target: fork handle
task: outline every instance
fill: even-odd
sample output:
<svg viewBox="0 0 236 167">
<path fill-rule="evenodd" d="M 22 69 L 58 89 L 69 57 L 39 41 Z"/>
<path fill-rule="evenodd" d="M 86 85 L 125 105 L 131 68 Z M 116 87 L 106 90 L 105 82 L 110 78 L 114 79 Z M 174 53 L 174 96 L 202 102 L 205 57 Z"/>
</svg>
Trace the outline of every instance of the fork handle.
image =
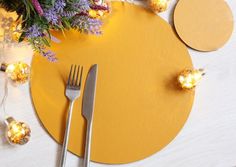
<svg viewBox="0 0 236 167">
<path fill-rule="evenodd" d="M 69 138 L 70 130 L 71 121 L 73 109 L 74 101 L 70 101 L 69 106 L 68 115 L 67 119 L 65 132 L 64 137 L 63 145 L 62 148 L 62 152 L 61 154 L 59 167 L 65 167 L 66 161 L 67 150 Z"/>
<path fill-rule="evenodd" d="M 87 124 L 86 137 L 85 150 L 83 163 L 83 167 L 89 167 L 90 165 L 90 160 L 91 146 L 92 130 L 92 120 L 87 120 Z"/>
</svg>

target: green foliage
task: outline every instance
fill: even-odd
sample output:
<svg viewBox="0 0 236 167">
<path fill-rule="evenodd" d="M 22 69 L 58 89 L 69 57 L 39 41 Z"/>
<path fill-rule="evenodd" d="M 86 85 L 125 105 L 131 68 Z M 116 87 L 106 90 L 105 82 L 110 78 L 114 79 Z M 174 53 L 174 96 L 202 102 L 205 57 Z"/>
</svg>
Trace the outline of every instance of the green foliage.
<svg viewBox="0 0 236 167">
<path fill-rule="evenodd" d="M 40 0 L 40 2 L 39 0 L 40 4 L 42 4 L 45 8 L 49 8 L 53 6 L 55 2 L 55 0 Z"/>
</svg>

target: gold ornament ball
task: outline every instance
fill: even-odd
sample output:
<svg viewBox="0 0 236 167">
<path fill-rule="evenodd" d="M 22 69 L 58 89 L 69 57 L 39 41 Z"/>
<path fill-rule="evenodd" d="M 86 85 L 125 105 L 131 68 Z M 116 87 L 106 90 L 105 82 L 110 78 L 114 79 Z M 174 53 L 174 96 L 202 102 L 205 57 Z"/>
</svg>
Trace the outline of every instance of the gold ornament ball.
<svg viewBox="0 0 236 167">
<path fill-rule="evenodd" d="M 149 0 L 148 2 L 151 9 L 155 12 L 159 13 L 167 10 L 170 2 L 170 0 Z"/>
<path fill-rule="evenodd" d="M 197 84 L 199 83 L 203 76 L 205 74 L 203 69 L 194 69 L 196 70 L 189 69 L 185 69 L 187 70 L 183 70 L 179 75 L 177 79 L 179 84 L 182 89 L 185 89 L 190 90 L 196 87 Z"/>
<path fill-rule="evenodd" d="M 10 117 L 9 116 L 6 120 L 7 127 L 6 136 L 10 144 L 17 145 L 22 145 L 27 144 L 30 138 L 31 131 L 29 127 L 26 123 L 22 122 L 17 122 L 14 118 Z"/>
<path fill-rule="evenodd" d="M 22 62 L 18 62 L 13 64 L 8 64 L 6 70 L 6 72 L 13 82 L 20 84 L 26 83 L 28 80 L 30 76 L 30 66 L 27 64 Z"/>
</svg>

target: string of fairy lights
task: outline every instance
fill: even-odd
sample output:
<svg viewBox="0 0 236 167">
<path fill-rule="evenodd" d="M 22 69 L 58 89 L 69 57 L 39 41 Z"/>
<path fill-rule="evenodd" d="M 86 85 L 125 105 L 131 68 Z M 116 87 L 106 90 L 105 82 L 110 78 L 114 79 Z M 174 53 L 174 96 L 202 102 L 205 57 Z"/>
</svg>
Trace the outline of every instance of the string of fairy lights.
<svg viewBox="0 0 236 167">
<path fill-rule="evenodd" d="M 27 64 L 23 62 L 17 61 L 19 62 L 7 63 L 5 61 L 5 52 L 4 52 L 7 48 L 9 46 L 17 42 L 15 38 L 18 32 L 18 30 L 16 27 L 16 23 L 15 23 L 13 18 L 9 16 L 8 17 L 6 16 L 0 15 L 1 19 L 1 28 L 2 30 L 0 36 L 1 41 L 0 41 L 2 48 L 1 47 L 0 64 L 0 71 L 4 73 L 5 73 L 5 77 L 1 78 L 5 80 L 4 91 L 3 96 L 0 102 L 0 108 L 2 112 L 4 118 L 4 123 L 6 126 L 6 137 L 8 142 L 13 145 L 21 145 L 25 144 L 29 141 L 30 137 L 31 131 L 29 127 L 26 123 L 20 121 L 16 121 L 13 116 L 9 116 L 6 110 L 6 103 L 8 95 L 8 84 L 10 83 L 19 86 L 22 84 L 26 83 L 29 79 L 30 73 L 30 66 Z"/>
<path fill-rule="evenodd" d="M 7 80 L 11 79 L 12 84 L 22 84 L 27 82 L 29 78 L 29 67 L 27 64 L 20 62 L 16 62 L 18 63 L 10 64 L 2 63 L 0 68 L 3 73 L 4 71 L 7 77 L 4 78 L 6 79 L 4 89 L 4 95 L 0 104 L 1 109 L 2 108 L 4 116 L 6 128 L 6 136 L 7 140 L 10 144 L 17 145 L 21 145 L 26 144 L 29 140 L 31 131 L 29 127 L 26 123 L 19 121 L 21 122 L 16 121 L 13 116 L 8 116 L 7 112 L 6 111 L 6 102 L 8 94 L 8 85 L 9 81 Z"/>
</svg>

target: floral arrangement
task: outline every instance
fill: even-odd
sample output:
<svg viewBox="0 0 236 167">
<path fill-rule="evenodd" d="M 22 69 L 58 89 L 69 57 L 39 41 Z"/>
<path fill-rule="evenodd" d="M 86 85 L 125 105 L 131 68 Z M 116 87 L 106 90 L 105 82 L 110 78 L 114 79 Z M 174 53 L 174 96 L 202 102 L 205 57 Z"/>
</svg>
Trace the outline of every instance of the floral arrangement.
<svg viewBox="0 0 236 167">
<path fill-rule="evenodd" d="M 45 57 L 50 61 L 56 61 L 57 59 L 54 53 L 46 48 L 50 47 L 50 43 L 53 38 L 50 32 L 51 30 L 62 31 L 70 29 L 74 29 L 79 31 L 83 33 L 94 34 L 98 35 L 101 34 L 101 27 L 102 23 L 101 19 L 105 14 L 110 12 L 110 7 L 108 2 L 103 0 L 39 0 L 0 0 L 0 7 L 4 8 L 7 11 L 12 12 L 16 12 L 19 16 L 16 22 L 18 27 L 20 26 L 20 32 L 18 28 L 16 28 L 19 35 L 19 42 L 26 41 L 30 43 L 35 51 L 38 52 Z"/>
</svg>

